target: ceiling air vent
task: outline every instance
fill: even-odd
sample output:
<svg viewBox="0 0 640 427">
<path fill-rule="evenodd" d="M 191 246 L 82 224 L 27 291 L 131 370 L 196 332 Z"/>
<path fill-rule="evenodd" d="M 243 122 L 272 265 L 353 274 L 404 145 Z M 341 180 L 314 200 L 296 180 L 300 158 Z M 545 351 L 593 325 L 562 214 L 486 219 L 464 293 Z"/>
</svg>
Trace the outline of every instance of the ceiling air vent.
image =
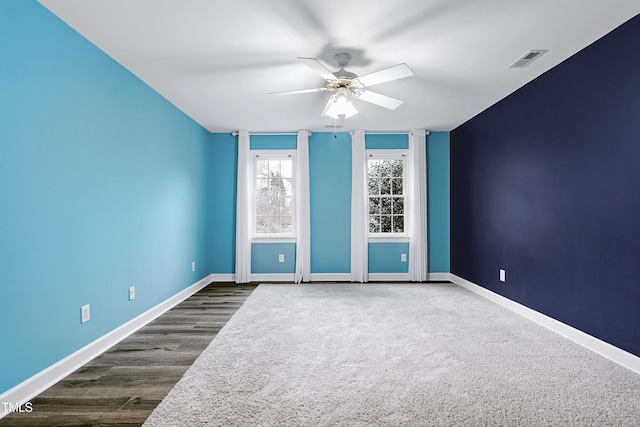
<svg viewBox="0 0 640 427">
<path fill-rule="evenodd" d="M 509 68 L 523 68 L 528 66 L 532 62 L 543 54 L 547 52 L 547 50 L 530 50 L 525 54 L 509 66 Z"/>
</svg>

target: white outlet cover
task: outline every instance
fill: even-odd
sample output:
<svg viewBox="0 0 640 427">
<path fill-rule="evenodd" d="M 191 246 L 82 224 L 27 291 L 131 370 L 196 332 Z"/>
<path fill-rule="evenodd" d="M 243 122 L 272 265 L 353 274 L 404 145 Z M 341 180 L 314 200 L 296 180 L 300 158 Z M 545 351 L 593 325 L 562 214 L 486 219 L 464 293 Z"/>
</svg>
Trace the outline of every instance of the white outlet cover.
<svg viewBox="0 0 640 427">
<path fill-rule="evenodd" d="M 500 269 L 499 272 L 499 277 L 501 282 L 506 282 L 506 271 L 504 269 Z"/>
<path fill-rule="evenodd" d="M 284 254 L 279 254 L 278 259 L 280 263 L 283 263 L 284 261 Z"/>
<path fill-rule="evenodd" d="M 90 320 L 90 305 L 88 304 L 81 307 L 81 323 L 85 323 Z"/>
<path fill-rule="evenodd" d="M 193 263 L 192 261 L 192 265 L 191 269 L 192 267 L 192 272 L 195 272 L 196 265 L 195 260 Z"/>
<path fill-rule="evenodd" d="M 401 262 L 406 262 L 407 260 L 406 254 L 401 254 Z"/>
<path fill-rule="evenodd" d="M 135 287 L 129 287 L 129 300 L 131 300 L 135 299 Z"/>
</svg>

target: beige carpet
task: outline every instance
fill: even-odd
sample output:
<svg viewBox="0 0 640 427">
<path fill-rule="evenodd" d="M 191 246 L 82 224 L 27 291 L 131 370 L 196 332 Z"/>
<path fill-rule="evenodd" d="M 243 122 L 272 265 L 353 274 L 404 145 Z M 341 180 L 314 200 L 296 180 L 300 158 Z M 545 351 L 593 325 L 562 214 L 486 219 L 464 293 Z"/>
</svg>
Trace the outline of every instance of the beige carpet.
<svg viewBox="0 0 640 427">
<path fill-rule="evenodd" d="M 640 376 L 458 286 L 447 284 L 313 284 L 309 285 L 260 285 L 143 425 L 150 426 L 546 426 L 640 426 Z"/>
</svg>

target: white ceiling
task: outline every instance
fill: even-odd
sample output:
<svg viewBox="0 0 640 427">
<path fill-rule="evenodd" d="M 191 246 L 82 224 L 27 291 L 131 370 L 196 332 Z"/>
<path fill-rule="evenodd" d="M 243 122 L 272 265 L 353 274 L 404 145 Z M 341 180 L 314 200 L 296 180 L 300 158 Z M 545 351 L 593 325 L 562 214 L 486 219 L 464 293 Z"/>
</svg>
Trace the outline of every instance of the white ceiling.
<svg viewBox="0 0 640 427">
<path fill-rule="evenodd" d="M 254 131 L 333 130 L 334 120 L 320 115 L 330 93 L 324 92 L 284 96 L 268 95 L 269 92 L 321 87 L 323 79 L 295 58 L 302 56 L 318 58 L 332 70 L 336 68 L 332 55 L 341 52 L 351 53 L 352 57 L 348 70 L 362 75 L 400 63 L 408 63 L 415 76 L 375 86 L 374 91 L 405 100 L 404 104 L 392 111 L 360 101 L 354 101 L 360 114 L 337 123 L 344 129 L 403 130 L 422 128 L 433 130 L 451 130 L 620 25 L 640 12 L 640 1 L 635 0 L 291 0 L 39 0 L 43 5 L 207 129 L 216 132 L 244 129 Z M 511 69 L 507 67 L 530 49 L 549 49 L 526 69 Z"/>
</svg>

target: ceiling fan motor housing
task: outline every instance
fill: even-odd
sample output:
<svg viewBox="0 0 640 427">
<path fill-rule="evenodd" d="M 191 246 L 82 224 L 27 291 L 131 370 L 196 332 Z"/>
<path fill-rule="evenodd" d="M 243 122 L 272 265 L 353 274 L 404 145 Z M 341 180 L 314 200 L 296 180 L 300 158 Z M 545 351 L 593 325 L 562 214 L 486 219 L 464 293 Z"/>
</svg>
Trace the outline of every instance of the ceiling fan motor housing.
<svg viewBox="0 0 640 427">
<path fill-rule="evenodd" d="M 359 77 L 354 73 L 347 71 L 344 69 L 348 64 L 351 58 L 351 55 L 347 53 L 337 53 L 333 58 L 341 69 L 333 73 L 337 79 L 342 80 L 350 80 Z"/>
<path fill-rule="evenodd" d="M 330 90 L 335 91 L 340 88 L 346 88 L 350 90 L 356 89 L 352 81 L 358 77 L 357 74 L 347 71 L 343 68 L 348 65 L 351 55 L 347 53 L 337 53 L 333 58 L 341 69 L 333 73 L 337 79 L 333 80 L 326 80 L 325 87 Z"/>
<path fill-rule="evenodd" d="M 335 60 L 339 67 L 343 68 L 347 66 L 351 58 L 351 55 L 347 53 L 339 53 L 333 56 L 334 61 Z"/>
</svg>

